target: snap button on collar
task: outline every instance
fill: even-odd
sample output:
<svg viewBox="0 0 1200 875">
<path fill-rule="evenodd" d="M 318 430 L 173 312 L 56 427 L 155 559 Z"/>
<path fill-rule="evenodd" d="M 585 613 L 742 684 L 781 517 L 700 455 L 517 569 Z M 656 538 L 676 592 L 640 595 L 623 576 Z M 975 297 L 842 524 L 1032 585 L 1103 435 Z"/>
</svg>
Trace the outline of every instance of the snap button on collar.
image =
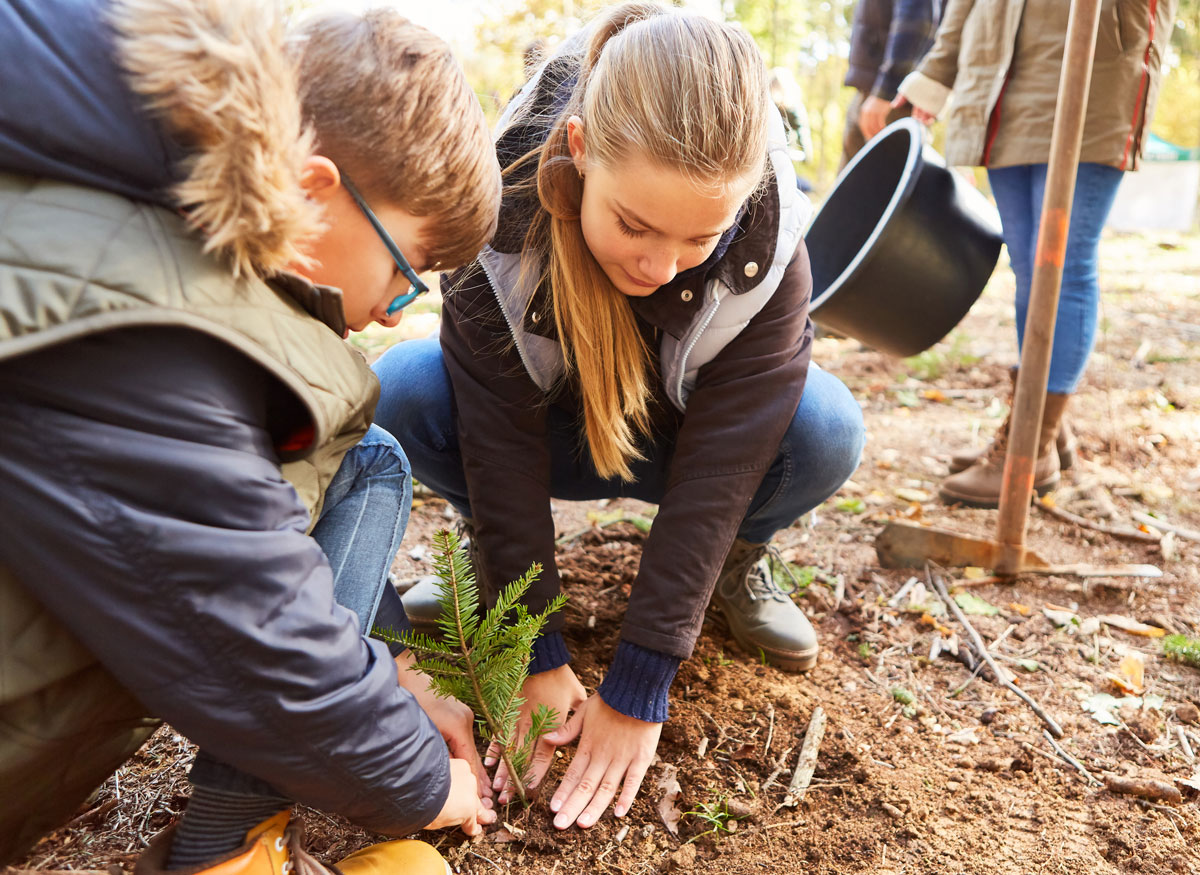
<svg viewBox="0 0 1200 875">
<path fill-rule="evenodd" d="M 681 297 L 682 301 L 686 302 L 690 302 L 693 297 L 693 291 L 684 289 L 681 293 Z"/>
<path fill-rule="evenodd" d="M 755 277 L 758 274 L 759 266 L 755 261 L 749 261 L 744 267 L 744 273 L 746 277 L 751 278 Z"/>
</svg>

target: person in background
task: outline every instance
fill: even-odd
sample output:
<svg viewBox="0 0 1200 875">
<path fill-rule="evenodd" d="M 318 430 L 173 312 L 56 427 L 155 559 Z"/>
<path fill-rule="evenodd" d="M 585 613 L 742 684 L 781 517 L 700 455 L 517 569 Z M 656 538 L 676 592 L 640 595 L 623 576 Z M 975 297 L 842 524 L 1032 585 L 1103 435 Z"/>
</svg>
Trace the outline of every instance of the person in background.
<svg viewBox="0 0 1200 875">
<path fill-rule="evenodd" d="M 551 497 L 578 500 L 631 496 L 657 505 L 609 672 L 596 692 L 587 692 L 573 671 L 560 612 L 535 643 L 525 709 L 545 703 L 567 722 L 539 742 L 530 784 L 539 784 L 558 747 L 580 739 L 568 770 L 549 801 L 558 828 L 594 826 L 614 799 L 616 816 L 627 814 L 655 753 L 677 667 L 692 652 L 711 599 L 750 658 L 796 672 L 812 668 L 818 656 L 818 639 L 802 609 L 776 584 L 767 559 L 770 538 L 834 494 L 858 465 L 864 438 L 861 408 L 843 384 L 811 363 L 812 328 L 808 313 L 812 281 L 803 232 L 810 208 L 797 187 L 780 116 L 768 96 L 766 67 L 751 37 L 739 28 L 652 4 L 626 4 L 601 15 L 550 59 L 514 100 L 499 126 L 497 152 L 506 171 L 501 230 L 470 267 L 446 276 L 441 336 L 394 345 L 375 365 L 382 384 L 378 421 L 401 439 L 419 480 L 447 499 L 468 522 L 477 573 L 490 598 L 537 561 L 545 569 L 525 598 L 534 613 L 560 592 Z M 437 618 L 436 591 L 416 586 L 404 596 L 413 623 Z M 508 797 L 502 765 L 492 786 Z"/>
<path fill-rule="evenodd" d="M 393 837 L 454 824 L 475 835 L 494 817 L 466 706 L 429 696 L 408 655 L 364 638 L 387 586 L 387 572 L 406 524 L 412 477 L 393 437 L 370 425 L 379 383 L 344 336 L 375 321 L 392 326 L 423 284 L 415 271 L 464 265 L 492 235 L 499 207 L 500 175 L 483 112 L 446 44 L 393 11 L 317 17 L 286 36 L 282 4 L 257 0 L 10 0 L 0 5 L 0 82 L 0 126 L 0 704 L 0 863 L 10 862 L 62 821 L 165 719 L 201 748 L 190 775 L 194 791 L 181 821 L 154 839 L 134 871 L 266 875 L 328 872 L 306 852 L 289 812 L 295 799 Z M 391 872 L 443 875 L 446 863 L 429 844 L 411 841 L 374 844 L 341 863 L 341 873 Z"/>
<path fill-rule="evenodd" d="M 911 104 L 915 118 L 927 123 L 946 113 L 946 160 L 951 165 L 984 165 L 999 212 L 1016 286 L 1015 305 L 1018 357 L 1024 335 L 1070 6 L 1065 0 L 949 0 L 933 48 L 900 86 L 897 102 Z M 1034 474 L 1034 489 L 1040 494 L 1052 488 L 1073 458 L 1074 438 L 1061 424 L 1069 397 L 1076 391 L 1094 343 L 1099 306 L 1098 260 L 1100 236 L 1124 171 L 1136 169 L 1155 106 L 1164 56 L 1179 0 L 1106 0 L 1102 6 L 1056 321 L 1046 398 Z M 950 474 L 938 490 L 946 502 L 982 507 L 998 507 L 1009 424 L 1007 418 L 987 449 L 954 454 Z"/>
<path fill-rule="evenodd" d="M 848 68 L 844 84 L 856 89 L 847 110 L 840 167 L 844 167 L 863 146 L 888 124 L 909 115 L 910 107 L 892 106 L 899 84 L 931 46 L 943 0 L 860 0 L 854 10 Z"/>
</svg>

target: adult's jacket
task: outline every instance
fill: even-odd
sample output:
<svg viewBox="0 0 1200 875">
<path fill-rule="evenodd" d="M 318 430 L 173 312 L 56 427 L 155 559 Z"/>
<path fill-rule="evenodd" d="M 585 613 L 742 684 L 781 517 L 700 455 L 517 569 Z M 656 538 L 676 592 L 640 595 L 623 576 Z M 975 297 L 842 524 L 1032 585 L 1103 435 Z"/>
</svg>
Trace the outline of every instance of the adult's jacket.
<svg viewBox="0 0 1200 875">
<path fill-rule="evenodd" d="M 847 72 L 844 83 L 863 93 L 891 101 L 896 95 L 898 86 L 931 45 L 943 0 L 859 0 L 854 10 Z"/>
<path fill-rule="evenodd" d="M 679 659 L 690 655 L 721 564 L 799 403 L 809 364 L 812 333 L 807 313 L 811 287 L 807 253 L 800 235 L 804 211 L 790 165 L 783 160 L 759 197 L 750 200 L 735 226 L 705 263 L 682 274 L 647 297 L 628 299 L 654 356 L 653 438 L 673 445 L 666 490 L 644 550 L 621 632 L 623 641 Z M 523 241 L 535 203 L 510 196 L 503 205 L 497 237 L 476 263 L 446 278 L 441 343 L 455 394 L 460 442 L 484 578 L 496 586 L 516 578 L 535 560 L 545 569 L 527 598 L 539 610 L 562 586 L 555 566 L 547 420 L 552 405 L 574 416 L 581 408 L 575 385 L 561 378 L 561 356 L 547 287 L 519 290 Z M 568 52 L 548 63 L 517 99 L 529 103 L 505 122 L 497 146 L 501 166 L 507 166 L 543 140 L 556 109 L 564 103 L 578 69 L 578 60 Z M 739 320 L 725 320 L 722 313 L 739 311 L 743 298 L 755 300 Z M 550 634 L 561 628 L 561 617 L 551 617 Z"/>
<path fill-rule="evenodd" d="M 146 736 L 151 716 L 164 718 L 212 755 L 265 780 L 287 795 L 390 835 L 410 832 L 434 818 L 448 793 L 448 759 L 442 739 L 411 696 L 400 688 L 386 648 L 361 638 L 354 615 L 333 603 L 331 569 L 309 531 L 332 473 L 369 425 L 379 387 L 360 356 L 345 343 L 340 294 L 281 272 L 318 218 L 306 209 L 297 176 L 307 147 L 281 27 L 255 2 L 196 3 L 191 0 L 9 0 L 0 12 L 0 237 L 0 711 L 0 860 L 10 859 L 76 806 Z"/>
<path fill-rule="evenodd" d="M 945 155 L 951 164 L 999 167 L 1048 162 L 1070 5 L 1066 0 L 948 0 L 934 46 L 899 90 L 914 105 L 937 116 L 948 104 Z M 1170 38 L 1179 0 L 1102 0 L 1080 161 L 1105 164 L 1124 170 L 1137 170 L 1146 130 L 1153 113 L 1160 85 L 1162 57 Z"/>
</svg>

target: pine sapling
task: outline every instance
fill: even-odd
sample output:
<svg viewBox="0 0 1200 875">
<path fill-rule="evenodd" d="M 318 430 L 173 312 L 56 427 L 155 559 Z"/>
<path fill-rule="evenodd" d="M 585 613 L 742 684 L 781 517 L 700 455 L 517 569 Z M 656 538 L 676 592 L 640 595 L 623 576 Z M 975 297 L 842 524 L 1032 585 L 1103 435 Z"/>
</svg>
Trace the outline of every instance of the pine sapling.
<svg viewBox="0 0 1200 875">
<path fill-rule="evenodd" d="M 540 704 L 531 715 L 531 726 L 519 739 L 517 725 L 524 699 L 520 694 L 532 656 L 532 645 L 551 614 L 561 609 L 567 598 L 561 594 L 534 616 L 520 601 L 542 570 L 536 562 L 517 580 L 503 588 L 495 606 L 481 616 L 479 612 L 479 590 L 465 550 L 454 532 L 440 531 L 434 535 L 434 567 L 439 580 L 440 639 L 413 632 L 400 633 L 375 627 L 373 636 L 402 644 L 414 652 L 417 668 L 429 677 L 431 687 L 438 696 L 455 698 L 472 708 L 487 737 L 496 742 L 514 788 L 523 804 L 528 805 L 527 782 L 537 739 L 557 726 L 557 711 Z"/>
</svg>

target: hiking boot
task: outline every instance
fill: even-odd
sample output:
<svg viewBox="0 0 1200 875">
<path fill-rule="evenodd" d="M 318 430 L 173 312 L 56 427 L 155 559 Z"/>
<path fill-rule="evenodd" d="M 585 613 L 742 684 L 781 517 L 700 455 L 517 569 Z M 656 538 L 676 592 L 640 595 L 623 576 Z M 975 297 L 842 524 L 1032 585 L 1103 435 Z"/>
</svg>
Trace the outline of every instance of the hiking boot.
<svg viewBox="0 0 1200 875">
<path fill-rule="evenodd" d="M 984 508 L 996 508 L 999 504 L 1011 419 L 1011 412 L 998 431 L 991 445 L 973 465 L 944 479 L 938 492 L 945 503 Z M 1047 393 L 1037 445 L 1037 456 L 1034 466 L 1033 488 L 1039 496 L 1054 488 L 1060 479 L 1060 464 L 1055 439 L 1069 395 L 1058 393 Z"/>
<path fill-rule="evenodd" d="M 442 635 L 439 623 L 442 612 L 439 586 L 441 579 L 436 575 L 428 575 L 417 579 L 408 590 L 401 594 L 401 600 L 408 618 L 415 632 L 435 637 Z M 460 518 L 454 526 L 462 546 L 466 548 L 471 567 L 482 590 L 482 582 L 479 578 L 478 555 L 474 545 L 474 528 L 472 520 Z"/>
<path fill-rule="evenodd" d="M 1071 468 L 1075 462 L 1076 448 L 1076 440 L 1068 421 L 1065 417 L 1060 421 L 1055 443 L 1059 458 L 1059 469 L 1064 470 Z M 985 448 L 965 450 L 952 454 L 949 463 L 949 470 L 952 475 L 970 467 L 982 458 L 991 448 Z M 1014 365 L 1010 370 L 1011 386 L 1009 392 L 1009 403 L 1010 409 L 1019 371 Z"/>
<path fill-rule="evenodd" d="M 1059 470 L 1066 470 L 1072 467 L 1075 461 L 1077 441 L 1069 424 L 1069 420 L 1064 417 L 1059 425 L 1059 430 L 1055 440 L 1055 446 L 1059 460 Z M 978 449 L 961 451 L 952 455 L 949 464 L 949 470 L 951 474 L 964 470 L 972 465 L 977 461 L 988 451 L 988 447 Z"/>
<path fill-rule="evenodd" d="M 736 642 L 751 655 L 786 671 L 801 672 L 811 669 L 815 664 L 819 648 L 815 632 L 805 614 L 774 581 L 770 566 L 770 551 L 767 544 L 752 544 L 739 538 L 735 540 L 718 578 L 711 602 L 722 611 Z"/>
<path fill-rule="evenodd" d="M 425 842 L 414 840 L 391 841 L 369 846 L 345 858 L 334 868 L 326 866 L 304 851 L 302 829 L 298 824 L 289 825 L 289 812 L 282 811 L 261 823 L 247 833 L 246 842 L 239 848 L 212 861 L 196 866 L 169 870 L 169 875 L 337 875 L 423 875 L 450 875 L 450 868 L 438 851 Z M 175 831 L 174 825 L 155 837 L 135 864 L 134 875 L 168 875 L 165 868 Z"/>
</svg>

